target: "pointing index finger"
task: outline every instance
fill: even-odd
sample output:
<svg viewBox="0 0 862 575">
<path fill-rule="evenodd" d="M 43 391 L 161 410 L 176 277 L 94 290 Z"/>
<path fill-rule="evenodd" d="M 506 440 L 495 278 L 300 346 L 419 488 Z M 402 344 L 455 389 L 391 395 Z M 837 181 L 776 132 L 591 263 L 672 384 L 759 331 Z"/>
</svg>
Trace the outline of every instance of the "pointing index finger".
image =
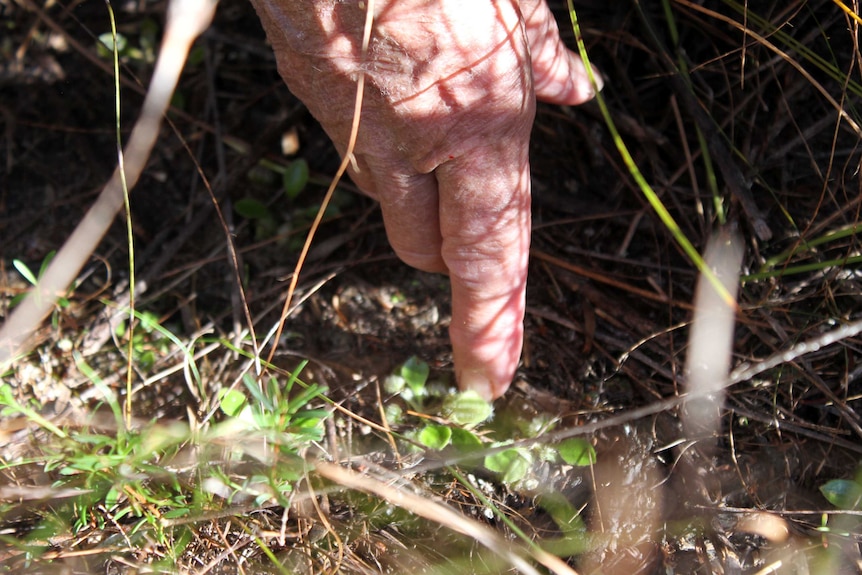
<svg viewBox="0 0 862 575">
<path fill-rule="evenodd" d="M 452 294 L 452 317 L 450 332 L 457 379 L 462 389 L 472 389 L 489 399 L 501 396 L 509 386 L 519 361 L 523 340 L 523 324 L 530 237 L 530 186 L 527 132 L 518 137 L 495 142 L 437 168 L 436 173 L 439 185 L 442 256 L 450 273 Z"/>
</svg>

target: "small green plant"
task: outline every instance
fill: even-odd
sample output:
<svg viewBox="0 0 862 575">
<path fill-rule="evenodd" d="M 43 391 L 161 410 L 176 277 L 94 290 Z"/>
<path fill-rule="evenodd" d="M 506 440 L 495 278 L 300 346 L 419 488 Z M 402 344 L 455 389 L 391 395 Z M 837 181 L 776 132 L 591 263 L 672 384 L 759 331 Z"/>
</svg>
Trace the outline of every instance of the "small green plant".
<svg viewBox="0 0 862 575">
<path fill-rule="evenodd" d="M 590 442 L 582 438 L 570 438 L 560 443 L 556 449 L 561 459 L 566 463 L 573 466 L 586 467 L 595 464 L 596 460 L 596 454 L 595 449 Z"/>
<path fill-rule="evenodd" d="M 451 442 L 452 436 L 452 427 L 445 425 L 428 425 L 421 429 L 417 436 L 418 441 L 430 449 L 435 450 L 442 450 Z"/>
<path fill-rule="evenodd" d="M 179 349 L 186 361 L 188 382 L 195 385 L 203 396 L 200 373 L 194 359 L 194 342 L 188 345 L 182 341 L 180 337 L 160 323 L 160 319 L 156 314 L 146 311 L 134 311 L 134 317 L 137 322 L 133 335 L 131 352 L 137 366 L 141 371 L 154 366 L 159 359 L 170 354 L 173 349 Z M 121 321 L 115 330 L 115 335 L 119 338 L 128 337 L 128 321 Z M 87 366 L 78 364 L 80 368 L 93 377 L 96 376 Z M 106 306 L 113 307 L 114 303 L 108 300 L 99 300 Z M 124 312 L 128 313 L 128 308 L 124 308 Z"/>
<path fill-rule="evenodd" d="M 493 413 L 493 409 L 490 403 L 473 390 L 468 390 L 447 397 L 444 401 L 441 409 L 443 416 L 458 425 L 464 426 L 466 428 L 472 428 L 488 420 Z"/>
<path fill-rule="evenodd" d="M 135 364 L 139 370 L 146 372 L 154 366 L 158 358 L 168 354 L 171 346 L 171 339 L 164 335 L 164 329 L 160 326 L 158 316 L 150 312 L 144 311 L 134 313 L 139 322 L 139 329 L 133 331 L 132 350 Z M 123 321 L 118 324 L 115 333 L 118 337 L 126 336 L 128 329 L 127 322 Z"/>
<path fill-rule="evenodd" d="M 289 231 L 310 224 L 320 207 L 317 203 L 307 207 L 295 207 L 288 213 L 251 197 L 244 197 L 235 202 L 234 209 L 239 215 L 253 223 L 256 241 L 264 240 L 276 236 L 286 236 Z M 310 177 L 309 166 L 305 159 L 301 158 L 291 162 L 285 166 L 269 161 L 262 161 L 247 174 L 249 179 L 263 185 L 271 185 L 276 177 L 281 176 L 282 190 L 287 197 L 291 206 L 308 185 Z M 331 217 L 340 214 L 340 207 L 350 201 L 339 195 L 339 200 L 331 203 L 327 208 L 326 215 Z M 302 244 L 302 239 L 296 239 L 287 246 L 292 250 L 298 250 Z"/>
<path fill-rule="evenodd" d="M 308 184 L 309 178 L 309 166 L 305 159 L 299 159 L 290 163 L 284 170 L 282 174 L 282 183 L 284 192 L 290 200 L 295 200 Z"/>
<path fill-rule="evenodd" d="M 851 511 L 858 511 L 862 510 L 862 471 L 860 471 L 854 479 L 837 479 L 831 480 L 820 487 L 820 491 L 823 495 L 831 504 L 840 509 Z"/>
<path fill-rule="evenodd" d="M 221 411 L 229 418 L 227 424 L 231 433 L 263 433 L 269 441 L 283 453 L 294 454 L 314 441 L 320 441 L 323 436 L 323 422 L 329 414 L 328 410 L 311 408 L 310 403 L 322 397 L 326 390 L 317 384 L 297 386 L 299 373 L 307 362 L 303 362 L 288 379 L 283 387 L 276 377 L 270 377 L 259 384 L 251 374 L 244 375 L 243 382 L 251 400 L 239 390 L 229 389 L 222 390 L 219 395 Z M 300 388 L 293 394 L 294 387 Z"/>
<path fill-rule="evenodd" d="M 188 426 L 153 424 L 136 431 L 124 429 L 121 408 L 115 394 L 99 380 L 97 385 L 115 417 L 116 425 L 113 432 L 92 429 L 86 423 L 76 430 L 61 429 L 41 416 L 36 409 L 18 401 L 7 384 L 0 386 L 0 416 L 20 415 L 52 434 L 53 440 L 43 442 L 43 451 L 39 459 L 45 472 L 55 474 L 56 479 L 50 488 L 58 493 L 67 493 L 66 497 L 30 536 L 35 541 L 43 531 L 55 535 L 67 531 L 75 533 L 89 527 L 103 528 L 109 521 L 137 521 L 138 525 L 133 532 L 145 526 L 156 527 L 164 509 L 188 508 L 192 497 L 183 487 L 177 472 L 171 472 L 167 463 L 173 459 L 189 437 Z M 27 462 L 9 462 L 2 465 L 4 470 Z"/>
<path fill-rule="evenodd" d="M 156 21 L 148 18 L 137 24 L 137 45 L 133 45 L 125 35 L 116 33 L 116 51 L 121 59 L 148 64 L 154 64 L 156 57 L 156 51 L 159 41 L 159 26 Z M 114 36 L 112 32 L 106 32 L 98 36 L 96 44 L 97 53 L 101 58 L 110 59 L 114 58 Z"/>
<path fill-rule="evenodd" d="M 494 472 L 504 484 L 509 485 L 515 484 L 523 480 L 527 475 L 533 464 L 533 458 L 530 450 L 522 448 L 512 448 L 489 455 L 484 458 L 484 467 L 490 471 Z"/>
<path fill-rule="evenodd" d="M 255 240 L 259 241 L 270 238 L 279 233 L 279 221 L 275 213 L 265 204 L 253 198 L 246 197 L 239 200 L 234 203 L 234 211 L 239 215 L 253 223 Z"/>
<path fill-rule="evenodd" d="M 551 429 L 553 423 L 544 416 L 525 417 L 519 413 L 507 414 L 505 423 L 492 421 L 493 406 L 473 391 L 445 394 L 443 390 L 429 386 L 430 366 L 414 355 L 384 380 L 387 393 L 397 394 L 415 410 L 420 410 L 434 399 L 442 399 L 433 416 L 442 420 L 424 424 L 408 435 L 424 447 L 436 451 L 450 448 L 472 466 L 480 466 L 497 475 L 505 485 L 518 485 L 527 478 L 534 463 L 541 461 L 560 462 L 575 466 L 590 466 L 596 462 L 596 451 L 586 439 L 572 438 L 555 445 L 537 444 L 530 447 L 513 447 L 499 450 L 518 439 L 537 436 Z M 482 455 L 488 448 L 494 448 L 493 453 Z"/>
<path fill-rule="evenodd" d="M 46 419 L 38 412 L 38 408 L 29 405 L 18 401 L 11 386 L 5 382 L 0 385 L 0 417 L 5 418 L 16 415 L 20 415 L 34 422 L 42 428 L 58 437 L 63 438 L 67 437 L 66 433 L 58 427 Z"/>
<path fill-rule="evenodd" d="M 430 394 L 426 384 L 431 371 L 427 363 L 416 357 L 412 356 L 384 380 L 384 388 L 387 393 L 397 394 L 414 409 L 421 409 L 424 401 Z"/>
<path fill-rule="evenodd" d="M 285 165 L 264 159 L 246 175 L 251 180 L 263 184 L 268 184 L 274 181 L 273 175 L 281 176 L 282 190 L 290 201 L 294 201 L 305 190 L 310 180 L 310 170 L 307 161 L 303 158 L 299 158 Z"/>
<path fill-rule="evenodd" d="M 833 544 L 832 539 L 839 541 L 851 540 L 858 535 L 858 517 L 850 514 L 862 511 L 862 469 L 861 467 L 853 479 L 833 479 L 820 486 L 820 492 L 830 503 L 840 510 L 850 512 L 847 514 L 822 512 L 820 525 L 815 529 L 820 533 L 821 545 L 817 547 L 813 556 L 814 561 L 827 567 L 818 570 L 818 572 L 833 572 L 828 566 L 836 562 L 836 550 L 842 546 Z"/>
<path fill-rule="evenodd" d="M 514 447 L 488 455 L 483 460 L 484 467 L 496 474 L 504 484 L 511 485 L 518 484 L 527 479 L 533 464 L 542 461 L 553 463 L 563 462 L 578 467 L 588 467 L 596 462 L 596 453 L 594 448 L 587 440 L 580 438 L 573 438 L 556 445 L 550 445 L 538 443 L 530 447 Z M 494 447 L 503 447 L 513 439 L 506 439 L 495 444 Z"/>
<path fill-rule="evenodd" d="M 133 545 L 144 545 L 146 540 L 154 541 L 168 550 L 167 562 L 176 561 L 191 540 L 187 522 L 233 503 L 278 504 L 288 506 L 293 487 L 306 471 L 301 452 L 323 436 L 322 425 L 329 412 L 311 405 L 325 391 L 319 386 L 303 384 L 298 377 L 304 363 L 282 384 L 273 376 L 260 385 L 251 376 L 244 378 L 245 392 L 226 390 L 219 395 L 225 420 L 194 432 L 185 424 L 154 421 L 132 429 L 126 428 L 120 398 L 78 356 L 79 370 L 88 375 L 113 415 L 113 425 L 83 421 L 74 429 L 62 429 L 39 414 L 39 409 L 18 400 L 9 384 L 0 384 L 0 417 L 22 417 L 50 433 L 50 440 L 41 442 L 41 453 L 26 461 L 0 463 L 0 470 L 36 463 L 55 478 L 50 490 L 63 496 L 29 533 L 25 541 L 18 542 L 34 555 L 47 548 L 45 541 L 62 534 L 75 534 L 90 529 L 106 529 L 119 524 L 128 525 L 128 541 Z M 243 464 L 243 473 L 233 472 L 237 464 Z M 188 459 L 192 453 L 200 454 L 198 459 Z"/>
</svg>

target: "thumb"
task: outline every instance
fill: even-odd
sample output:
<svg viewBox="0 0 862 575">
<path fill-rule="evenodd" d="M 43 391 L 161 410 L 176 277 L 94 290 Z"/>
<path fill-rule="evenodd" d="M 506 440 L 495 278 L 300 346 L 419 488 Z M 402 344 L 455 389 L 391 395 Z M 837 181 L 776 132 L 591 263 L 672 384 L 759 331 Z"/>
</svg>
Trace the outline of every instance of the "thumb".
<svg viewBox="0 0 862 575">
<path fill-rule="evenodd" d="M 520 3 L 531 53 L 535 92 L 538 99 L 551 103 L 567 105 L 581 104 L 593 98 L 595 94 L 584 64 L 580 58 L 566 48 L 561 39 L 556 22 L 545 0 L 525 0 Z M 599 73 L 593 67 L 593 74 L 600 90 L 603 84 Z"/>
</svg>

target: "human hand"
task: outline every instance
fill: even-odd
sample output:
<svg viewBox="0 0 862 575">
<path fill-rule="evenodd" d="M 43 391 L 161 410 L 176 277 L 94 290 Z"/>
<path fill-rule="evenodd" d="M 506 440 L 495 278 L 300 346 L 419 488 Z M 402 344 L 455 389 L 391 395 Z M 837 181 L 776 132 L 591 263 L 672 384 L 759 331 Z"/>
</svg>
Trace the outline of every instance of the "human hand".
<svg viewBox="0 0 862 575">
<path fill-rule="evenodd" d="M 280 75 L 322 125 L 343 156 L 352 125 L 357 79 L 361 69 L 366 75 L 366 85 L 351 177 L 361 190 L 380 202 L 389 241 L 402 261 L 424 271 L 446 273 L 451 277 L 452 313 L 450 332 L 457 380 L 461 389 L 474 389 L 489 400 L 502 395 L 509 386 L 519 360 L 523 341 L 523 323 L 530 236 L 530 183 L 528 151 L 530 133 L 535 114 L 535 97 L 555 103 L 575 105 L 594 96 L 583 63 L 563 46 L 546 0 L 375 0 L 373 32 L 366 56 L 362 54 L 365 2 L 332 0 L 252 0 L 276 53 Z"/>
</svg>

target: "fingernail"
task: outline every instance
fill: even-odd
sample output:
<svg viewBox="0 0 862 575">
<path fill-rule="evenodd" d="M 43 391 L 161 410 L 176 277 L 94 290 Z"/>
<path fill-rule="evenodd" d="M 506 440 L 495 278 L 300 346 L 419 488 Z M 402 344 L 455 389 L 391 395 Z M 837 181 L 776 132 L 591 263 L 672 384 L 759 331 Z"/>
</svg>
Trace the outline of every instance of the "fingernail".
<svg viewBox="0 0 862 575">
<path fill-rule="evenodd" d="M 591 65 L 592 75 L 595 82 L 595 88 L 591 81 L 585 65 L 582 60 L 578 59 L 574 63 L 581 69 L 575 74 L 578 92 L 584 95 L 587 99 L 594 97 L 597 91 L 601 91 L 604 86 L 604 79 L 602 74 L 595 66 Z"/>
<path fill-rule="evenodd" d="M 601 92 L 604 87 L 604 79 L 602 74 L 596 67 L 591 65 L 592 70 L 597 90 Z"/>
<path fill-rule="evenodd" d="M 472 390 L 476 392 L 485 399 L 489 401 L 493 400 L 492 387 L 490 381 L 481 372 L 470 370 L 466 370 L 459 373 L 457 378 L 459 388 L 463 391 Z"/>
<path fill-rule="evenodd" d="M 462 391 L 473 390 L 486 400 L 490 402 L 503 395 L 508 388 L 508 384 L 502 386 L 494 384 L 482 371 L 463 371 L 458 379 L 459 387 Z"/>
<path fill-rule="evenodd" d="M 595 82 L 595 87 L 590 79 L 588 74 L 585 73 L 580 79 L 581 83 L 580 89 L 582 92 L 590 95 L 590 97 L 594 97 L 597 92 L 602 90 L 604 86 L 604 80 L 601 73 L 592 65 L 592 71 L 593 79 Z"/>
</svg>

